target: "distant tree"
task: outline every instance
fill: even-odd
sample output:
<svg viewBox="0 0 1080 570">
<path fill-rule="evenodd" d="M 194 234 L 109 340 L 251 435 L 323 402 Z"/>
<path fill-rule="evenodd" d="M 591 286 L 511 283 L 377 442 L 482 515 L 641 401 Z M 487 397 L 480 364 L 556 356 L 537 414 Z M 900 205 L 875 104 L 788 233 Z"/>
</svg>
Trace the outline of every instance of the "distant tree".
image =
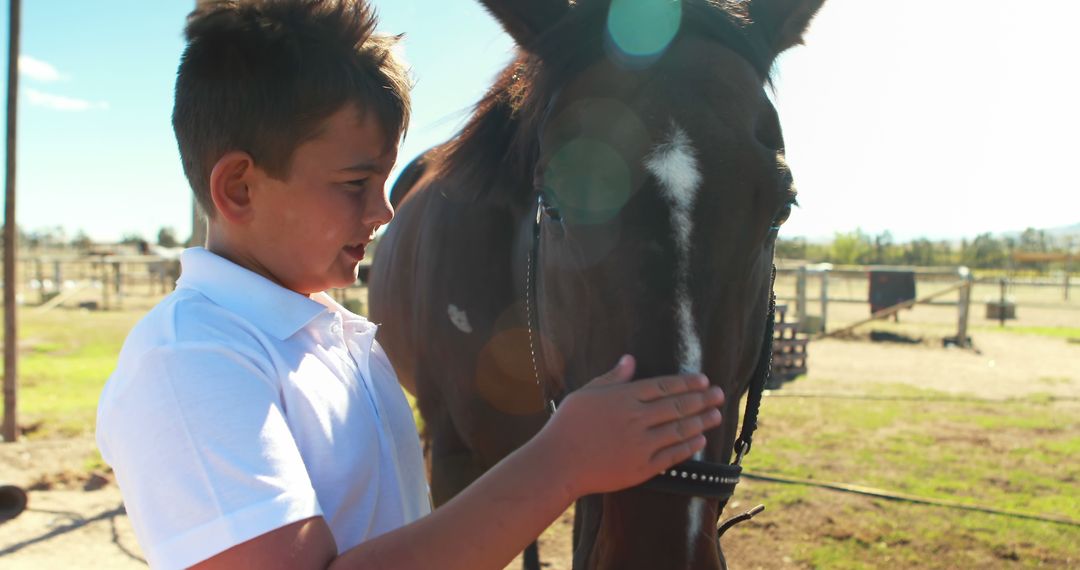
<svg viewBox="0 0 1080 570">
<path fill-rule="evenodd" d="M 937 248 L 935 243 L 925 238 L 918 238 L 910 242 L 905 249 L 903 257 L 903 262 L 910 265 L 925 266 L 931 266 L 936 264 L 938 257 Z"/>
<path fill-rule="evenodd" d="M 843 233 L 836 233 L 829 254 L 829 261 L 833 263 L 852 265 L 869 263 L 873 255 L 874 248 L 870 237 L 859 228 L 853 232 Z"/>
<path fill-rule="evenodd" d="M 1055 240 L 1043 230 L 1038 230 L 1029 227 L 1023 231 L 1019 237 L 1016 247 L 1017 252 L 1030 253 L 1046 253 L 1054 251 L 1056 248 Z M 1041 272 L 1047 271 L 1050 264 L 1043 262 L 1025 262 L 1017 265 L 1029 269 L 1035 269 Z"/>
<path fill-rule="evenodd" d="M 1038 230 L 1028 227 L 1020 236 L 1018 246 L 1018 250 L 1024 252 L 1044 253 L 1051 251 L 1054 247 L 1053 238 L 1047 234 L 1044 230 Z"/>
<path fill-rule="evenodd" d="M 149 243 L 141 234 L 130 232 L 123 235 L 120 241 L 120 244 L 125 245 L 135 246 L 138 252 L 142 254 L 148 253 L 149 247 Z"/>
<path fill-rule="evenodd" d="M 179 244 L 175 230 L 171 227 L 161 227 L 157 235 L 157 244 L 163 247 L 170 248 L 177 247 Z"/>
<path fill-rule="evenodd" d="M 873 256 L 869 263 L 888 265 L 895 265 L 903 263 L 904 247 L 896 243 L 891 233 L 887 230 L 873 238 Z"/>
<path fill-rule="evenodd" d="M 994 238 L 990 233 L 979 234 L 972 242 L 966 244 L 961 253 L 961 263 L 968 266 L 978 268 L 1002 268 L 1007 265 L 1009 256 L 1005 241 Z"/>
<path fill-rule="evenodd" d="M 136 245 L 142 242 L 146 241 L 143 236 L 137 233 L 133 232 L 130 232 L 123 234 L 119 243 L 125 245 Z"/>
<path fill-rule="evenodd" d="M 70 243 L 71 247 L 80 252 L 86 252 L 93 246 L 93 242 L 89 236 L 81 229 L 76 232 Z"/>
<path fill-rule="evenodd" d="M 779 238 L 776 243 L 775 250 L 775 256 L 784 259 L 807 259 L 807 244 L 805 238 Z"/>
<path fill-rule="evenodd" d="M 28 245 L 35 249 L 58 249 L 68 246 L 68 241 L 66 231 L 62 226 L 52 226 L 30 231 L 26 234 Z"/>
</svg>

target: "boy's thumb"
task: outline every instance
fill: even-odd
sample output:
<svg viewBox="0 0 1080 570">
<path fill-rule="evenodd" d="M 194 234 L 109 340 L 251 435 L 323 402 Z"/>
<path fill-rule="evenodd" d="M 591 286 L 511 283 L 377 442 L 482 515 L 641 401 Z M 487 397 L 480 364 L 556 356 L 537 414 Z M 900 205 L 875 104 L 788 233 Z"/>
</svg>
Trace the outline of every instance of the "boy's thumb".
<svg viewBox="0 0 1080 570">
<path fill-rule="evenodd" d="M 616 364 L 614 368 L 593 380 L 590 384 L 594 386 L 604 386 L 627 382 L 632 379 L 636 364 L 635 359 L 629 355 L 623 355 Z"/>
</svg>

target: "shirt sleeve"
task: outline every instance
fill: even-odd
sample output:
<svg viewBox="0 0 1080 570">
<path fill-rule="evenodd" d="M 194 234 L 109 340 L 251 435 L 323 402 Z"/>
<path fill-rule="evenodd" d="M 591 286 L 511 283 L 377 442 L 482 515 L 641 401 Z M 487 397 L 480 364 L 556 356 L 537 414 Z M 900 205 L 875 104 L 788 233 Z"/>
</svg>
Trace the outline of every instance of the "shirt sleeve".
<svg viewBox="0 0 1080 570">
<path fill-rule="evenodd" d="M 142 356 L 120 385 L 111 387 L 99 417 L 98 438 L 104 457 L 114 469 L 137 536 L 152 568 L 185 568 L 236 545 L 296 521 L 323 514 L 284 413 L 273 370 L 256 355 L 205 343 L 154 348 Z"/>
</svg>

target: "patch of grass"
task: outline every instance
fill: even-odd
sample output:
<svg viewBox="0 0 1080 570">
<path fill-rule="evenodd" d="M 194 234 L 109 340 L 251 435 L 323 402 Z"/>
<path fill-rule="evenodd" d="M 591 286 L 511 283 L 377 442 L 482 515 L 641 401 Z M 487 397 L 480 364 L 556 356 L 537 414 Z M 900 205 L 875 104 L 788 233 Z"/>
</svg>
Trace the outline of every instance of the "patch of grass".
<svg viewBox="0 0 1080 570">
<path fill-rule="evenodd" d="M 808 489 L 801 503 L 788 506 L 776 500 L 788 493 L 789 485 L 761 483 L 739 490 L 740 499 L 749 504 L 764 503 L 769 508 L 751 523 L 739 527 L 738 541 L 746 543 L 767 544 L 768 557 L 752 562 L 735 556 L 728 559 L 751 567 L 782 556 L 812 568 L 832 569 L 891 568 L 920 568 L 933 569 L 1023 567 L 1075 567 L 1075 529 L 1062 525 L 934 507 L 886 501 L 818 489 Z"/>
<path fill-rule="evenodd" d="M 90 473 L 95 472 L 110 471 L 111 469 L 103 459 L 99 450 L 95 448 L 89 456 L 84 460 L 83 465 L 84 471 Z"/>
<path fill-rule="evenodd" d="M 1044 514 L 1080 520 L 1080 499 L 1075 492 L 1080 466 L 1073 458 L 1080 456 L 1080 406 L 1077 402 L 1029 399 L 993 404 L 933 399 L 942 394 L 908 387 L 894 390 L 892 395 L 925 400 L 862 400 L 782 398 L 768 400 L 752 455 L 743 464 L 750 472 L 869 486 L 918 496 L 1033 514 Z M 866 568 L 918 566 L 940 568 L 1075 563 L 1075 527 L 999 516 L 862 498 L 839 510 L 833 505 L 842 494 L 815 489 L 794 495 L 788 486 L 766 483 L 754 485 L 755 493 L 765 491 L 759 501 L 804 509 L 821 506 L 840 528 L 824 527 L 821 534 L 801 540 L 791 552 L 795 558 L 815 568 Z M 926 555 L 944 557 L 926 566 Z"/>
<path fill-rule="evenodd" d="M 770 507 L 791 507 L 797 505 L 806 503 L 810 494 L 810 488 L 805 486 L 777 486 L 770 489 L 768 495 L 768 502 Z"/>
<path fill-rule="evenodd" d="M 1052 386 L 1069 385 L 1073 383 L 1073 379 L 1066 377 L 1041 377 L 1037 379 L 1038 383 L 1047 385 Z"/>
<path fill-rule="evenodd" d="M 21 348 L 18 369 L 18 393 L 19 423 L 23 425 L 39 425 L 37 429 L 27 435 L 31 438 L 44 438 L 84 434 L 93 431 L 98 398 L 107 379 L 114 369 L 121 346 L 127 333 L 144 313 L 135 311 L 117 312 L 73 312 L 62 310 L 42 313 L 26 310 L 19 313 Z"/>
<path fill-rule="evenodd" d="M 1014 334 L 1043 336 L 1047 337 L 1069 339 L 1080 339 L 1080 327 L 1048 326 L 1012 326 L 1011 325 L 1003 328 L 995 326 L 981 326 L 973 327 L 977 330 L 1010 333 Z"/>
</svg>

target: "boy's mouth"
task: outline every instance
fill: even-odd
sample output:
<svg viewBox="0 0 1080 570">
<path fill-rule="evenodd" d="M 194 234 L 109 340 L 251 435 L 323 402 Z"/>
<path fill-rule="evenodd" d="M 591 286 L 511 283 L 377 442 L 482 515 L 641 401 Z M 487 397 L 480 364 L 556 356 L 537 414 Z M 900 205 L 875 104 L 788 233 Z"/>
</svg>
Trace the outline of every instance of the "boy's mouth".
<svg viewBox="0 0 1080 570">
<path fill-rule="evenodd" d="M 362 242 L 356 245 L 348 245 L 343 248 L 343 251 L 350 257 L 357 261 L 359 261 L 363 259 L 365 251 L 365 243 Z"/>
</svg>

